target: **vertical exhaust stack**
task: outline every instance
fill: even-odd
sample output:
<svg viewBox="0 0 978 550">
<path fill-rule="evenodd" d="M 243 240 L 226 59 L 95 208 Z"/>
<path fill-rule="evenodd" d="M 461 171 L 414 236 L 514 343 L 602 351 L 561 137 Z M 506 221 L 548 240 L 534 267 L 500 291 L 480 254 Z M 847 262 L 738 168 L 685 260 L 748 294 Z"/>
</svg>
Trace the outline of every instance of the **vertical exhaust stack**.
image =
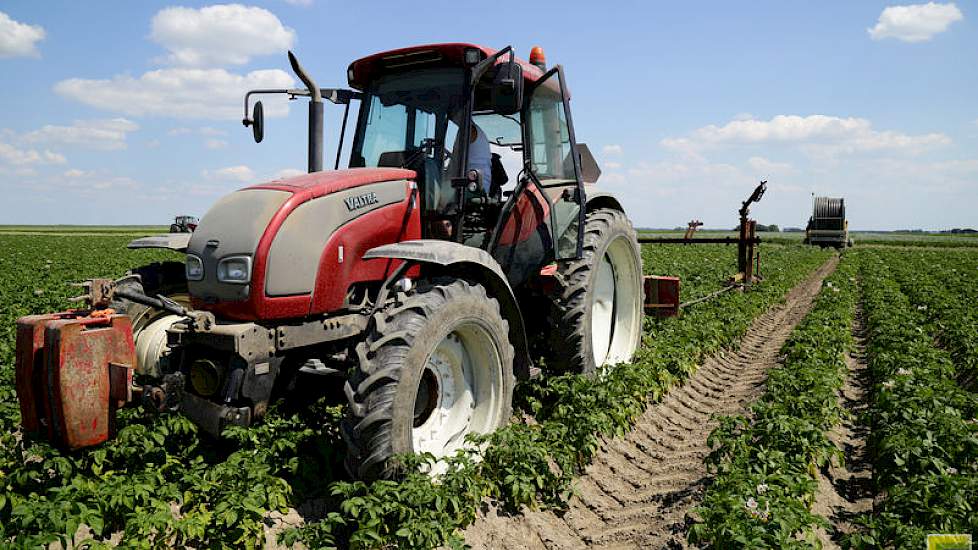
<svg viewBox="0 0 978 550">
<path fill-rule="evenodd" d="M 305 85 L 310 93 L 308 124 L 308 173 L 323 171 L 323 104 L 320 89 L 299 63 L 293 52 L 289 50 L 288 55 L 292 69 L 298 77 Z"/>
</svg>

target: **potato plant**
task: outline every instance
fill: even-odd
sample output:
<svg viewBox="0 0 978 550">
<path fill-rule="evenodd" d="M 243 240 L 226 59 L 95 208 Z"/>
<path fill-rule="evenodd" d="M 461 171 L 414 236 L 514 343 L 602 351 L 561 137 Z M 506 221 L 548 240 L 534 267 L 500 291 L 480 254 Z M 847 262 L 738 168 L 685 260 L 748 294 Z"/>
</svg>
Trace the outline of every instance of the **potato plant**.
<svg viewBox="0 0 978 550">
<path fill-rule="evenodd" d="M 122 547 L 245 548 L 263 546 L 268 515 L 314 498 L 325 504 L 322 520 L 284 533 L 284 542 L 303 541 L 309 546 L 429 548 L 441 544 L 460 545 L 459 529 L 474 519 L 479 502 L 489 497 L 514 510 L 522 506 L 560 506 L 570 493 L 571 480 L 591 458 L 601 437 L 625 431 L 649 401 L 686 376 L 703 357 L 735 342 L 754 319 L 829 255 L 801 246 L 766 247 L 763 271 L 768 279 L 752 293 L 732 293 L 690 309 L 680 319 L 647 320 L 643 348 L 633 364 L 617 366 L 599 380 L 571 375 L 546 378 L 521 386 L 517 405 L 521 420 L 485 438 L 486 448 L 481 462 L 464 453 L 452 460 L 449 472 L 437 484 L 416 470 L 425 457 L 404 457 L 404 479 L 367 484 L 343 480 L 339 463 L 342 446 L 337 429 L 341 408 L 322 402 L 299 406 L 284 401 L 273 407 L 261 425 L 227 430 L 220 440 L 207 439 L 189 420 L 177 415 L 153 416 L 134 408 L 120 413 L 118 438 L 96 448 L 66 454 L 26 438 L 19 431 L 19 412 L 13 387 L 14 321 L 21 315 L 66 309 L 71 290 L 64 283 L 97 276 L 119 276 L 128 268 L 174 256 L 167 253 L 125 250 L 126 236 L 0 236 L 0 433 L 0 546 L 34 548 L 58 541 L 65 545 L 87 539 L 86 546 L 104 546 L 111 537 Z M 719 289 L 734 267 L 734 247 L 660 247 L 643 251 L 646 268 L 657 274 L 681 275 L 686 298 Z"/>
<path fill-rule="evenodd" d="M 410 474 L 402 483 L 337 483 L 332 490 L 344 499 L 345 512 L 285 534 L 287 542 L 301 540 L 311 547 L 327 546 L 346 539 L 359 548 L 381 547 L 420 548 L 437 539 L 456 547 L 463 543 L 457 530 L 470 523 L 481 500 L 487 496 L 512 513 L 527 507 L 561 507 L 572 493 L 572 481 L 592 459 L 602 439 L 626 432 L 650 402 L 658 401 L 669 387 L 687 378 L 704 357 L 737 342 L 755 317 L 783 298 L 785 293 L 830 256 L 827 252 L 795 246 L 770 251 L 765 282 L 750 293 L 731 293 L 686 311 L 680 319 L 647 320 L 643 345 L 633 363 L 614 366 L 600 378 L 566 375 L 547 377 L 520 386 L 519 409 L 534 420 L 514 423 L 481 440 L 487 445 L 481 461 L 475 462 L 465 453 L 448 462 L 448 475 L 442 483 L 433 483 L 426 476 Z M 657 255 L 708 254 L 711 247 L 645 249 L 646 267 L 657 265 Z M 464 512 L 455 514 L 456 523 L 445 528 L 446 506 Z M 702 294 L 721 287 L 721 279 L 703 283 Z M 395 504 L 410 498 L 417 499 L 409 506 Z M 674 266 L 685 261 L 669 256 Z M 695 272 L 696 268 L 691 260 L 687 265 Z"/>
<path fill-rule="evenodd" d="M 975 251 L 957 257 L 927 275 L 927 270 L 936 268 L 929 258 L 897 250 L 860 251 L 860 280 L 869 327 L 869 366 L 873 382 L 867 419 L 871 429 L 869 444 L 874 465 L 874 483 L 881 500 L 873 515 L 862 519 L 864 529 L 848 538 L 849 545 L 858 548 L 897 547 L 922 547 L 928 533 L 968 533 L 978 537 L 978 517 L 973 511 L 978 495 L 978 396 L 959 385 L 963 370 L 973 367 L 941 343 L 948 341 L 948 325 L 969 320 L 966 314 L 954 319 L 944 308 L 958 296 L 972 295 L 975 283 L 955 275 L 958 269 L 974 268 Z M 976 334 L 961 334 L 973 344 Z M 908 277 L 911 272 L 919 274 L 919 281 Z"/>
<path fill-rule="evenodd" d="M 693 525 L 689 534 L 691 542 L 718 548 L 806 548 L 815 546 L 814 527 L 825 524 L 825 520 L 813 514 L 811 508 L 817 486 L 817 471 L 831 460 L 841 460 L 841 453 L 828 438 L 828 432 L 841 421 L 843 412 L 837 400 L 837 393 L 844 383 L 847 372 L 845 356 L 852 344 L 851 328 L 856 297 L 855 267 L 850 259 L 841 262 L 835 273 L 826 279 L 810 313 L 794 330 L 782 350 L 784 357 L 782 365 L 769 372 L 764 395 L 750 407 L 750 413 L 724 417 L 708 439 L 713 452 L 704 460 L 716 476 L 697 512 L 703 521 Z"/>
</svg>

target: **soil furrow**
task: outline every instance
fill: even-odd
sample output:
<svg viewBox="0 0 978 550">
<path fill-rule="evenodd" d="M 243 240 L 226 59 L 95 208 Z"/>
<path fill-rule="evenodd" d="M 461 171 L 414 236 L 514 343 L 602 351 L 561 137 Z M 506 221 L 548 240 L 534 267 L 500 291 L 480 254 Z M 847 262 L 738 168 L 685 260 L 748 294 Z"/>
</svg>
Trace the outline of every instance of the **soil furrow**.
<svg viewBox="0 0 978 550">
<path fill-rule="evenodd" d="M 865 319 L 861 306 L 857 305 L 853 326 L 854 349 L 845 357 L 849 372 L 845 384 L 839 394 L 839 402 L 849 415 L 829 433 L 829 438 L 844 454 L 844 465 L 831 465 L 820 472 L 818 490 L 813 508 L 814 512 L 829 520 L 832 525 L 831 532 L 819 528 L 816 532 L 826 549 L 840 548 L 838 543 L 840 536 L 853 530 L 852 523 L 857 516 L 872 511 L 874 498 L 872 486 L 872 466 L 867 447 L 869 427 L 859 422 L 859 418 L 868 406 L 867 396 L 871 385 L 869 378 L 866 354 L 866 332 Z"/>
<path fill-rule="evenodd" d="M 575 482 L 576 493 L 565 512 L 529 511 L 522 515 L 501 517 L 494 508 L 482 515 L 465 533 L 467 543 L 474 548 L 506 548 L 510 549 L 599 547 L 612 548 L 686 547 L 685 537 L 689 521 L 687 512 L 699 502 L 708 477 L 701 458 L 710 452 L 705 440 L 714 426 L 713 413 L 728 413 L 740 410 L 757 396 L 762 389 L 766 371 L 777 364 L 781 348 L 793 328 L 808 312 L 824 278 L 834 270 L 838 258 L 833 258 L 788 293 L 785 303 L 774 307 L 755 321 L 736 352 L 722 352 L 707 360 L 683 387 L 673 388 L 661 402 L 649 406 L 623 440 L 606 442 L 582 477 Z"/>
</svg>

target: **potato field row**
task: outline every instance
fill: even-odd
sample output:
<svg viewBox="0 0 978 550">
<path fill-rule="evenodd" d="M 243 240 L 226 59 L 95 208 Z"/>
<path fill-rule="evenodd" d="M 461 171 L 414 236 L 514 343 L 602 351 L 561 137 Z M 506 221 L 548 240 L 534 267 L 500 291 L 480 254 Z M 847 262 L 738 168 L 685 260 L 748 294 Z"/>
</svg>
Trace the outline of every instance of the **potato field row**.
<svg viewBox="0 0 978 550">
<path fill-rule="evenodd" d="M 978 364 L 978 317 L 974 306 L 978 293 L 978 251 L 965 249 L 867 248 L 846 253 L 836 273 L 827 280 L 814 308 L 783 349 L 784 363 L 769 373 L 766 393 L 746 414 L 726 417 L 711 436 L 713 451 L 706 461 L 716 476 L 698 512 L 703 521 L 692 527 L 690 541 L 720 547 L 749 547 L 754 548 L 821 547 L 818 530 L 846 548 L 923 548 L 928 534 L 978 535 L 974 504 L 978 499 L 978 402 L 976 372 Z M 865 456 L 831 438 L 845 421 L 862 427 Z M 834 477 L 835 501 L 823 494 L 820 480 L 831 476 L 830 470 L 854 472 L 866 468 L 865 487 L 854 477 Z M 858 418 L 844 407 L 844 385 L 865 388 Z M 854 347 L 854 331 L 864 331 L 865 358 Z M 866 373 L 856 373 L 850 365 L 865 360 Z M 844 506 L 818 506 L 823 499 Z"/>
<path fill-rule="evenodd" d="M 291 406 L 277 405 L 259 426 L 228 429 L 220 442 L 205 438 L 189 420 L 177 415 L 152 416 L 133 408 L 120 414 L 118 438 L 96 448 L 67 454 L 25 438 L 18 429 L 19 413 L 13 388 L 14 321 L 21 315 L 65 309 L 73 290 L 64 284 L 94 276 L 119 276 L 128 268 L 166 258 L 168 254 L 124 250 L 125 237 L 0 236 L 0 383 L 0 540 L 5 546 L 34 547 L 55 541 L 131 547 L 256 547 L 301 541 L 312 547 L 331 546 L 373 547 L 388 544 L 418 548 L 461 543 L 460 529 L 474 519 L 479 502 L 488 497 L 514 512 L 522 506 L 560 506 L 570 494 L 573 477 L 589 462 L 602 437 L 627 431 L 638 414 L 672 385 L 688 376 L 703 358 L 738 341 L 752 320 L 782 298 L 786 291 L 829 257 L 829 253 L 799 246 L 766 246 L 762 270 L 767 280 L 751 293 L 731 293 L 689 309 L 679 319 L 646 320 L 644 343 L 634 363 L 615 367 L 599 380 L 571 375 L 544 377 L 518 387 L 516 421 L 486 439 L 481 462 L 464 453 L 450 461 L 449 472 L 435 485 L 426 475 L 407 473 L 400 482 L 346 482 L 340 464 L 342 449 L 337 427 L 342 408 L 327 399 Z M 644 248 L 646 272 L 682 276 L 684 298 L 695 298 L 718 289 L 735 269 L 734 246 Z M 299 509 L 305 522 L 297 528 L 268 526 L 289 509 Z M 405 459 L 407 472 L 422 458 Z"/>
</svg>

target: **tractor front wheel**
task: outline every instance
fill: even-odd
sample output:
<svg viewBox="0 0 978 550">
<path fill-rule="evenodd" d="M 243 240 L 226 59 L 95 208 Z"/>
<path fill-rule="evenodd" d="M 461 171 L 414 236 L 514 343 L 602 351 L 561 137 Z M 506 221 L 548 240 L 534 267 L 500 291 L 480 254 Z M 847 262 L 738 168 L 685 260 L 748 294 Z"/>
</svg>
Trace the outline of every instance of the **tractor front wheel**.
<svg viewBox="0 0 978 550">
<path fill-rule="evenodd" d="M 447 457 L 466 446 L 466 436 L 491 432 L 508 422 L 512 408 L 514 350 L 508 339 L 508 325 L 501 315 L 498 302 L 487 295 L 483 286 L 460 280 L 447 279 L 423 285 L 412 293 L 399 295 L 397 301 L 375 315 L 367 338 L 356 346 L 358 365 L 344 387 L 350 405 L 342 429 L 348 448 L 346 467 L 351 475 L 359 479 L 390 478 L 395 472 L 394 455 L 409 453 L 430 453 L 437 458 Z M 432 473 L 438 473 L 444 463 L 435 463 Z"/>
</svg>

